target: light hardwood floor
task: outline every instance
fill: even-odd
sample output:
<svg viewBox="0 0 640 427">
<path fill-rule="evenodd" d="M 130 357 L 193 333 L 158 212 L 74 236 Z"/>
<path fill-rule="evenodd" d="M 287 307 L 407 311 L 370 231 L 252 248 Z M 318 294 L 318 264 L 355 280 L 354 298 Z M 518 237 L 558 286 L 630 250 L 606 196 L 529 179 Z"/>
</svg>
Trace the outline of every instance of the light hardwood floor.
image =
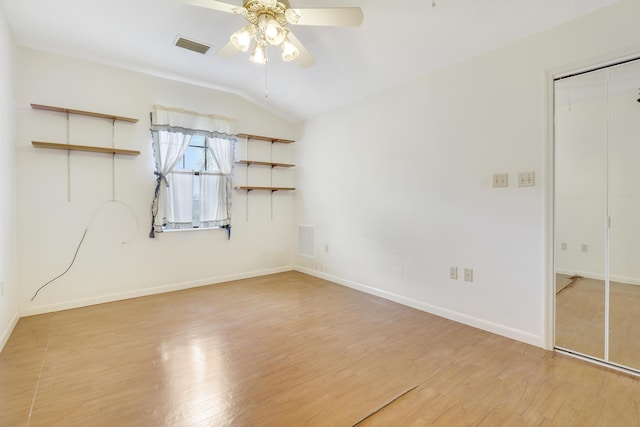
<svg viewBox="0 0 640 427">
<path fill-rule="evenodd" d="M 556 281 L 561 284 L 556 295 L 556 342 L 560 347 L 598 358 L 604 359 L 605 301 L 605 285 L 603 280 L 584 278 L 572 279 L 568 285 L 566 275 L 557 275 Z M 630 284 L 610 282 L 609 320 L 609 360 L 619 365 L 640 370 L 640 286 Z"/>
<path fill-rule="evenodd" d="M 633 426 L 640 425 L 640 379 L 479 330 L 295 272 L 275 275 L 21 319 L 0 357 L 0 425 L 5 426 L 404 426 Z"/>
</svg>

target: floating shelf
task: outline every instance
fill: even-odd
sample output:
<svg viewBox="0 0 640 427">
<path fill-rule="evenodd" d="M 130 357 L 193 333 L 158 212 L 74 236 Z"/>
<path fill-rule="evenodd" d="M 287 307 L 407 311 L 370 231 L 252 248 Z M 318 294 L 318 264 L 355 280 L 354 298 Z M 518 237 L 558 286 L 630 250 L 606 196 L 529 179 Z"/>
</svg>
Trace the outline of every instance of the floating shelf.
<svg viewBox="0 0 640 427">
<path fill-rule="evenodd" d="M 79 145 L 55 143 L 46 142 L 32 141 L 32 145 L 37 148 L 58 149 L 58 150 L 77 151 L 92 152 L 114 154 L 120 154 L 125 155 L 136 156 L 140 155 L 140 151 L 136 150 L 130 150 L 113 148 Z"/>
<path fill-rule="evenodd" d="M 288 168 L 291 167 L 295 167 L 295 165 L 294 164 L 282 163 L 266 162 L 262 161 L 246 160 L 240 160 L 236 162 L 236 164 L 255 165 L 269 166 L 274 167 L 284 167 Z"/>
<path fill-rule="evenodd" d="M 295 189 L 296 188 L 288 187 L 274 187 L 254 186 L 238 186 L 234 188 L 237 190 L 245 190 L 249 191 L 256 190 L 260 190 L 273 191 L 271 192 L 278 191 L 294 191 Z"/>
<path fill-rule="evenodd" d="M 36 104 L 31 103 L 31 108 L 38 110 L 44 110 L 48 111 L 59 112 L 72 115 L 80 115 L 93 117 L 106 119 L 111 120 L 120 121 L 132 123 L 137 123 L 138 119 L 119 116 L 105 114 L 72 109 Z"/>
<path fill-rule="evenodd" d="M 278 138 L 268 137 L 256 135 L 246 134 L 242 133 L 237 135 L 237 136 L 255 140 L 268 141 L 272 143 L 283 143 L 287 144 L 296 142 L 293 140 L 284 139 Z"/>
</svg>

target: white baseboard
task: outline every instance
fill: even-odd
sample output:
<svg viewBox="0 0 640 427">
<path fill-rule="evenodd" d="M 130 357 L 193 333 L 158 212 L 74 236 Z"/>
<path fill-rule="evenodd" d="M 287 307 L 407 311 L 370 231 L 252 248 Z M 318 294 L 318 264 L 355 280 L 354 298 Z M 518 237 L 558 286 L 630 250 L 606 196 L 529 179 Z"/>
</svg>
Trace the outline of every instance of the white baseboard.
<svg viewBox="0 0 640 427">
<path fill-rule="evenodd" d="M 11 335 L 20 317 L 18 312 L 16 310 L 13 317 L 5 329 L 0 336 L 0 351 L 1 353 L 3 349 Z"/>
<path fill-rule="evenodd" d="M 99 304 L 140 297 L 175 291 L 203 286 L 279 273 L 294 270 L 392 301 L 429 313 L 506 337 L 539 347 L 544 348 L 544 337 L 535 335 L 522 331 L 433 305 L 400 295 L 310 269 L 298 266 L 288 266 L 241 273 L 194 281 L 185 282 L 149 288 L 52 304 L 24 306 L 0 337 L 0 349 L 5 345 L 19 318 L 34 315 Z"/>
<path fill-rule="evenodd" d="M 556 269 L 556 273 L 570 276 L 575 275 L 579 275 L 585 278 L 593 279 L 598 280 L 605 280 L 605 275 L 600 273 L 588 272 L 582 272 L 571 270 Z M 629 277 L 616 275 L 610 275 L 610 281 L 620 283 L 636 285 L 640 285 L 640 278 Z"/>
<path fill-rule="evenodd" d="M 585 278 L 600 280 L 604 280 L 604 275 L 602 274 L 591 272 L 578 272 L 574 270 L 565 270 L 557 268 L 556 270 L 556 274 L 560 274 L 568 276 L 578 275 Z"/>
<path fill-rule="evenodd" d="M 378 289 L 349 280 L 341 278 L 307 268 L 296 266 L 295 270 L 309 275 L 323 279 L 357 290 L 383 298 L 392 301 L 457 322 L 493 333 L 538 347 L 545 348 L 545 340 L 543 336 L 536 335 L 495 323 L 450 310 L 390 292 Z"/>
<path fill-rule="evenodd" d="M 242 273 L 233 274 L 211 278 L 147 288 L 107 295 L 75 300 L 59 303 L 40 305 L 25 305 L 20 310 L 20 317 L 23 317 L 94 305 L 99 304 L 146 296 L 216 284 L 231 281 L 256 277 L 289 271 L 295 269 L 291 266 L 287 266 Z"/>
</svg>

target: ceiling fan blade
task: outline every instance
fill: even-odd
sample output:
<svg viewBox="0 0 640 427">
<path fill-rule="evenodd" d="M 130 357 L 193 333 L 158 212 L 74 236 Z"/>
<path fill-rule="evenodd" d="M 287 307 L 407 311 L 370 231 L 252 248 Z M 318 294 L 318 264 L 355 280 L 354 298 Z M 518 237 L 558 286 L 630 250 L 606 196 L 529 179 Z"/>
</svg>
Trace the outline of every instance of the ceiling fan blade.
<svg viewBox="0 0 640 427">
<path fill-rule="evenodd" d="M 308 51 L 291 31 L 288 31 L 288 37 L 289 41 L 299 50 L 299 56 L 295 59 L 301 67 L 306 68 L 313 66 L 316 62 L 315 58 L 311 55 Z"/>
<path fill-rule="evenodd" d="M 235 13 L 242 14 L 243 7 L 238 5 L 230 4 L 225 2 L 214 0 L 181 0 L 183 3 L 197 6 L 215 10 L 230 13 Z"/>
<path fill-rule="evenodd" d="M 234 56 L 240 52 L 233 44 L 232 42 L 228 42 L 224 47 L 217 51 L 216 55 L 221 57 L 224 58 L 228 58 Z"/>
<path fill-rule="evenodd" d="M 299 17 L 290 20 L 291 23 L 297 25 L 324 26 L 360 26 L 364 17 L 362 10 L 358 7 L 338 7 L 334 8 L 323 8 L 293 9 Z"/>
</svg>

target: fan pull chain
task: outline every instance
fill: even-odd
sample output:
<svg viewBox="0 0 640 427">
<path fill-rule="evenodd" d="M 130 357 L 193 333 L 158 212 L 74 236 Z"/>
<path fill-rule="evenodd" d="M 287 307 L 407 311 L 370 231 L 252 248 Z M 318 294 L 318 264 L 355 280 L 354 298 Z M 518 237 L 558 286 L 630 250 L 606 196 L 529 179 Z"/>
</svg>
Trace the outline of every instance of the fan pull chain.
<svg viewBox="0 0 640 427">
<path fill-rule="evenodd" d="M 68 199 L 69 204 L 71 201 L 71 173 L 70 156 L 71 150 L 67 150 L 67 181 Z M 66 113 L 67 137 L 67 145 L 71 144 L 70 143 L 70 117 L 68 112 Z"/>
</svg>

